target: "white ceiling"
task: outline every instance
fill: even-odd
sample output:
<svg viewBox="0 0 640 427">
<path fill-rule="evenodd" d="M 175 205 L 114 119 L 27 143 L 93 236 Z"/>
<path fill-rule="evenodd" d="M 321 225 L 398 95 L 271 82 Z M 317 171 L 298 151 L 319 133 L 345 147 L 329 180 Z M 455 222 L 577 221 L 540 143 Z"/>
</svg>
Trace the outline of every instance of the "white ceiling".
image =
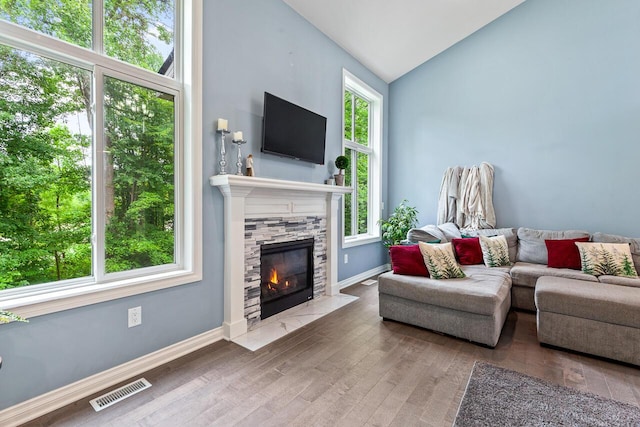
<svg viewBox="0 0 640 427">
<path fill-rule="evenodd" d="M 473 33 L 524 1 L 525 0 L 283 0 L 291 7 L 317 28 L 385 81 L 389 83 Z"/>
</svg>

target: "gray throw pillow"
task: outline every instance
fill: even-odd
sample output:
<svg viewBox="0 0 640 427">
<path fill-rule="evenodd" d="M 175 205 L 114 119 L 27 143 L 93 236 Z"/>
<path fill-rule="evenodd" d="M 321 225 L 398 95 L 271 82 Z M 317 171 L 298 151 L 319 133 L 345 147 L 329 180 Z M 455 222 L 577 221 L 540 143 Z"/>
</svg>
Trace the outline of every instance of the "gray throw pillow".
<svg viewBox="0 0 640 427">
<path fill-rule="evenodd" d="M 580 230 L 552 231 L 554 230 L 540 230 L 520 227 L 517 232 L 518 244 L 517 260 L 521 262 L 533 263 L 547 265 L 548 263 L 548 252 L 545 244 L 545 240 L 554 240 L 571 239 L 589 237 L 589 232 Z"/>
<path fill-rule="evenodd" d="M 455 223 L 446 223 L 438 225 L 438 229 L 446 236 L 447 240 L 448 241 L 450 241 L 454 238 L 461 238 L 461 233 L 458 227 Z"/>
<path fill-rule="evenodd" d="M 435 225 L 427 225 L 420 228 L 414 228 L 409 230 L 407 234 L 407 240 L 413 243 L 424 242 L 431 242 L 439 239 L 441 243 L 445 243 L 449 241 L 443 232 Z"/>
</svg>

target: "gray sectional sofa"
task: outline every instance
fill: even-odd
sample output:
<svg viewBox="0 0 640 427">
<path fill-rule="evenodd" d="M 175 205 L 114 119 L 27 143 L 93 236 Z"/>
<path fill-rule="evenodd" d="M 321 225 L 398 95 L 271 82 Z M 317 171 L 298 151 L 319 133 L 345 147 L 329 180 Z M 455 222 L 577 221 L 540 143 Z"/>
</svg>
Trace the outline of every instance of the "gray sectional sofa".
<svg viewBox="0 0 640 427">
<path fill-rule="evenodd" d="M 383 318 L 415 325 L 493 347 L 497 344 L 507 314 L 510 308 L 537 312 L 538 339 L 541 343 L 640 365 L 640 279 L 614 276 L 593 276 L 574 269 L 548 267 L 545 240 L 588 238 L 593 242 L 629 243 L 636 271 L 640 272 L 640 239 L 575 230 L 561 231 L 504 228 L 479 230 L 466 235 L 506 235 L 512 267 L 489 268 L 482 265 L 461 266 L 467 277 L 462 279 L 435 280 L 428 277 L 406 276 L 388 272 L 379 276 L 379 311 Z M 427 226 L 409 231 L 408 238 L 410 242 L 439 240 L 446 242 L 463 236 L 452 223 L 441 226 Z"/>
</svg>

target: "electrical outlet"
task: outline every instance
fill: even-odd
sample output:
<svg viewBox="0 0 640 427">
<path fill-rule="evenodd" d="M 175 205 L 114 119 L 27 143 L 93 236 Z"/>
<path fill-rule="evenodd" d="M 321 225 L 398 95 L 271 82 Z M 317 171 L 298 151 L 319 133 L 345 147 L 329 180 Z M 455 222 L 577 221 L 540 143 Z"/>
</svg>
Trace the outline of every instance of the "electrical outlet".
<svg viewBox="0 0 640 427">
<path fill-rule="evenodd" d="M 344 254 L 344 263 L 347 264 L 348 262 L 348 254 Z"/>
<path fill-rule="evenodd" d="M 141 306 L 140 306 L 128 309 L 128 326 L 129 328 L 137 326 L 141 324 L 142 323 L 142 319 Z"/>
</svg>

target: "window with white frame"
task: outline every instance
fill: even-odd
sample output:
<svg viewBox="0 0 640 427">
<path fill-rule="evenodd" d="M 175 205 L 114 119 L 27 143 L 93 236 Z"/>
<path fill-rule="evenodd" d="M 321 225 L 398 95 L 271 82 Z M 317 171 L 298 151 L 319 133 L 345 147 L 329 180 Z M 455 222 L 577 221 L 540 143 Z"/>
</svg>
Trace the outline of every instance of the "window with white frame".
<svg viewBox="0 0 640 427">
<path fill-rule="evenodd" d="M 192 45 L 201 28 L 194 24 L 194 8 L 201 9 L 200 0 L 143 2 L 138 0 L 59 0 L 51 2 L 0 1 L 0 307 L 20 306 L 19 300 L 41 303 L 62 290 L 71 296 L 125 286 L 129 289 L 104 300 L 193 281 L 200 275 L 197 257 L 199 243 L 193 235 L 200 219 L 194 208 L 198 192 L 191 186 L 199 178 L 199 134 L 189 129 L 199 126 L 199 108 L 185 88 L 194 84 Z M 41 308 L 39 314 L 56 310 Z"/>
<path fill-rule="evenodd" d="M 380 218 L 381 196 L 381 159 L 382 117 L 382 95 L 344 69 L 343 74 L 343 153 L 350 160 L 349 166 L 345 171 L 345 185 L 352 187 L 353 191 L 343 197 L 343 247 L 369 243 L 380 239 L 378 222 Z"/>
</svg>

